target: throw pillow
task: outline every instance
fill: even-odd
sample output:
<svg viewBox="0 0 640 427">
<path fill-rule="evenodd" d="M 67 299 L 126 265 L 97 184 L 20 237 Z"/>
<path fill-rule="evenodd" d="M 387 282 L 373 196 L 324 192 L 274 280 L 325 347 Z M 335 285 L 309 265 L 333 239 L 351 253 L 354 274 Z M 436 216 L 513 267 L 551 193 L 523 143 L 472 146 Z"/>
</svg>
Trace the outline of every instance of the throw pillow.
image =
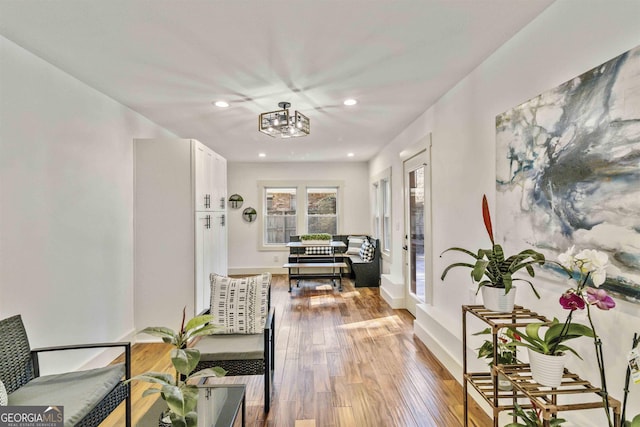
<svg viewBox="0 0 640 427">
<path fill-rule="evenodd" d="M 359 252 L 359 254 L 362 260 L 366 262 L 370 262 L 373 260 L 374 256 L 375 249 L 368 239 L 366 239 L 363 243 Z"/>
<path fill-rule="evenodd" d="M 6 389 L 2 381 L 0 379 L 0 406 L 7 406 L 8 404 L 8 397 Z"/>
<path fill-rule="evenodd" d="M 261 275 L 239 278 L 232 278 L 211 273 L 210 279 L 211 283 L 211 313 L 214 317 L 212 324 L 219 326 L 214 333 L 221 334 L 255 334 L 262 333 L 268 313 L 268 302 L 271 279 L 271 273 L 265 273 Z"/>
<path fill-rule="evenodd" d="M 323 246 L 310 246 L 305 248 L 305 253 L 308 255 L 332 255 L 332 249 L 331 247 Z"/>
<path fill-rule="evenodd" d="M 358 255 L 363 242 L 368 239 L 364 236 L 348 236 L 348 243 L 347 247 L 346 254 L 353 255 Z"/>
</svg>

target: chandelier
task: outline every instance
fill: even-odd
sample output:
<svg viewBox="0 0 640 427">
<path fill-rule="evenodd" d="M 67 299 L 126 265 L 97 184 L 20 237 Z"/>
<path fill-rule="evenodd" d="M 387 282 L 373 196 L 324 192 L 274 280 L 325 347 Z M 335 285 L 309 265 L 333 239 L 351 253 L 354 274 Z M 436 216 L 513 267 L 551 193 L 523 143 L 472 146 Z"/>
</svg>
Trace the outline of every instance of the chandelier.
<svg viewBox="0 0 640 427">
<path fill-rule="evenodd" d="M 287 138 L 305 136 L 310 133 L 310 119 L 296 110 L 293 116 L 289 114 L 289 108 L 291 104 L 288 102 L 281 102 L 277 105 L 282 109 L 275 111 L 262 113 L 259 117 L 259 131 L 272 137 Z"/>
</svg>

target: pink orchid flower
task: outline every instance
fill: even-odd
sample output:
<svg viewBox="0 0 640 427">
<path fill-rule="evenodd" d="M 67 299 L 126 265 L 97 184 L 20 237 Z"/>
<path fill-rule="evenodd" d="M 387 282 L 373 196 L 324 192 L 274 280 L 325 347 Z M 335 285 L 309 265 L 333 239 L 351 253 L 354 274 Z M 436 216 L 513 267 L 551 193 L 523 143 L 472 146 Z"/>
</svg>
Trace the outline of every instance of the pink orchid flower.
<svg viewBox="0 0 640 427">
<path fill-rule="evenodd" d="M 572 292 L 567 292 L 560 296 L 559 302 L 564 309 L 573 311 L 579 309 L 585 309 L 585 303 L 583 299 L 578 295 Z"/>
<path fill-rule="evenodd" d="M 615 302 L 603 289 L 587 288 L 586 290 L 588 302 L 593 305 L 595 305 L 600 309 L 604 310 L 608 310 L 615 307 Z"/>
</svg>

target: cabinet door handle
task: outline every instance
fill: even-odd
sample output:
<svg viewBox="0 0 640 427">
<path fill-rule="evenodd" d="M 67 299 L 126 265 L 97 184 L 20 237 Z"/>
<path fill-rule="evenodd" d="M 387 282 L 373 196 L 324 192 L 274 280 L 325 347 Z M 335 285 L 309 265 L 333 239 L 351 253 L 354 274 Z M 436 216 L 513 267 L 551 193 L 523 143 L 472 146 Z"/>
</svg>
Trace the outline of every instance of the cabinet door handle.
<svg viewBox="0 0 640 427">
<path fill-rule="evenodd" d="M 205 228 L 210 229 L 211 227 L 211 215 L 207 215 L 206 217 L 206 221 Z"/>
<path fill-rule="evenodd" d="M 224 226 L 225 226 L 225 222 L 226 218 L 225 219 L 225 214 L 222 214 L 221 217 L 221 225 Z"/>
<path fill-rule="evenodd" d="M 220 200 L 220 208 L 223 209 L 225 208 L 225 201 L 226 201 L 225 197 L 221 197 Z"/>
<path fill-rule="evenodd" d="M 210 196 L 209 194 L 205 194 L 204 199 L 204 207 L 206 208 L 210 208 Z"/>
</svg>

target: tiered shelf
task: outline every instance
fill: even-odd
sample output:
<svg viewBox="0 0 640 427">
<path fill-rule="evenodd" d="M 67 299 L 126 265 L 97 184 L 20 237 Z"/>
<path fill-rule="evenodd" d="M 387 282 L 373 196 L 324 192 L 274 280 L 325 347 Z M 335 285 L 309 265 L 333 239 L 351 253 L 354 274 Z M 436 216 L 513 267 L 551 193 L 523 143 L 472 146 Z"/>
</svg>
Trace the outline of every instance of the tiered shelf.
<svg viewBox="0 0 640 427">
<path fill-rule="evenodd" d="M 499 413 L 506 410 L 513 410 L 516 402 L 524 409 L 535 407 L 541 410 L 541 415 L 545 426 L 549 426 L 551 421 L 559 412 L 599 408 L 603 408 L 602 390 L 565 369 L 561 385 L 557 388 L 552 388 L 541 385 L 532 380 L 529 364 L 503 365 L 494 365 L 492 372 L 475 372 L 471 373 L 467 371 L 467 315 L 471 314 L 491 327 L 495 361 L 497 356 L 499 330 L 510 327 L 523 327 L 533 322 L 551 322 L 546 317 L 517 305 L 511 313 L 499 313 L 490 311 L 480 305 L 466 305 L 462 308 L 463 316 L 463 377 L 464 399 L 464 426 L 468 427 L 468 385 L 472 386 L 492 408 L 493 416 L 493 426 L 498 427 Z M 621 403 L 609 396 L 609 406 L 613 410 L 615 427 L 619 427 Z M 498 389 L 497 375 L 502 375 L 510 381 L 513 387 L 509 392 Z"/>
</svg>

